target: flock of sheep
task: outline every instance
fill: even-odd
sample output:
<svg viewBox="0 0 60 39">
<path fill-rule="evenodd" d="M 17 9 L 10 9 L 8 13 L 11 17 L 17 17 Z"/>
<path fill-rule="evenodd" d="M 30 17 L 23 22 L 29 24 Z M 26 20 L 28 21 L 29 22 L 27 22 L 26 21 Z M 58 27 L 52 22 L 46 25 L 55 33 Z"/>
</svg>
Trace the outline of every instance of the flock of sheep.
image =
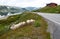
<svg viewBox="0 0 60 39">
<path fill-rule="evenodd" d="M 31 20 L 27 20 L 26 22 L 21 22 L 17 24 L 11 26 L 10 29 L 14 30 L 20 27 L 21 26 L 25 25 L 26 24 L 34 23 L 36 21 L 32 19 L 29 19 Z"/>
</svg>

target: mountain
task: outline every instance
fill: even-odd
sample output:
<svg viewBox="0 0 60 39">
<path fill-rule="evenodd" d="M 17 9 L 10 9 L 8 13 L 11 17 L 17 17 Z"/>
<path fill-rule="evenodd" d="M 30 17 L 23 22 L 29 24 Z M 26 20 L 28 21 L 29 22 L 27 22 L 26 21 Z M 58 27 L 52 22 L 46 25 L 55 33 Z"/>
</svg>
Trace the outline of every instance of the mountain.
<svg viewBox="0 0 60 39">
<path fill-rule="evenodd" d="M 27 7 L 23 8 L 19 7 L 12 6 L 14 7 L 10 6 L 0 6 L 0 15 L 7 15 L 8 13 L 15 14 L 13 13 L 18 13 L 22 12 L 27 11 L 37 10 L 39 8 L 33 7 Z"/>
<path fill-rule="evenodd" d="M 26 8 L 22 8 L 21 7 L 20 12 L 28 11 L 30 11 L 26 9 Z"/>
<path fill-rule="evenodd" d="M 28 11 L 36 10 L 39 8 L 33 7 L 27 7 L 24 9 L 30 10 Z"/>
<path fill-rule="evenodd" d="M 0 15 L 7 15 L 8 13 L 15 14 L 13 13 L 18 13 L 26 11 L 29 11 L 24 8 L 17 7 L 13 6 L 15 7 L 9 6 L 0 6 Z"/>
</svg>

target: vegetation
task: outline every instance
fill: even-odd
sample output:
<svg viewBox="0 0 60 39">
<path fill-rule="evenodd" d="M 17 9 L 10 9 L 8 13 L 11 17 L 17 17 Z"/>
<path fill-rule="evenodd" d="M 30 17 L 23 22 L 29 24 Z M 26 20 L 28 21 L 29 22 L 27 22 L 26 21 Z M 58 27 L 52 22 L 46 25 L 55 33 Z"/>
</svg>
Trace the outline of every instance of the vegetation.
<svg viewBox="0 0 60 39">
<path fill-rule="evenodd" d="M 42 18 L 42 17 L 36 14 L 30 13 L 30 12 L 24 12 L 25 13 L 19 14 L 19 15 L 14 15 L 14 16 L 11 16 L 4 20 L 0 20 L 0 31 L 3 31 L 3 32 L 0 32 L 1 34 L 0 34 L 0 39 L 50 39 L 50 34 L 46 30 L 47 30 L 47 27 L 48 25 L 47 25 L 47 22 L 44 20 L 44 18 Z M 15 30 L 10 30 L 9 28 L 12 24 L 15 24 L 20 22 L 25 21 L 30 19 L 34 19 L 36 22 L 32 24 L 29 24 L 28 25 L 26 24 L 25 26 L 23 26 Z M 2 30 L 2 29 L 4 29 Z M 36 24 L 36 25 L 35 25 Z M 4 33 L 3 32 L 4 32 Z M 2 33 L 3 33 L 3 34 Z M 47 37 L 48 36 L 48 37 Z"/>
<path fill-rule="evenodd" d="M 34 10 L 34 12 L 39 12 L 50 13 L 60 13 L 60 5 L 56 7 L 48 7 L 48 6 L 41 8 L 37 10 Z"/>
<path fill-rule="evenodd" d="M 36 27 L 40 27 L 40 22 L 36 21 L 35 20 L 34 26 Z"/>
</svg>

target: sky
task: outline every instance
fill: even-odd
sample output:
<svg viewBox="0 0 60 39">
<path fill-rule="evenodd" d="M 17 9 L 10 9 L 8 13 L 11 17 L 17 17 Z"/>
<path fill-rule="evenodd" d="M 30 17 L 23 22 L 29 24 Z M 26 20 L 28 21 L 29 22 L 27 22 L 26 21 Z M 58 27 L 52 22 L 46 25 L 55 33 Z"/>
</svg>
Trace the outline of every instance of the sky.
<svg viewBox="0 0 60 39">
<path fill-rule="evenodd" d="M 0 0 L 0 5 L 6 5 L 11 6 L 24 7 L 43 7 L 47 4 L 52 2 L 55 3 L 60 4 L 60 1 L 58 0 Z"/>
</svg>

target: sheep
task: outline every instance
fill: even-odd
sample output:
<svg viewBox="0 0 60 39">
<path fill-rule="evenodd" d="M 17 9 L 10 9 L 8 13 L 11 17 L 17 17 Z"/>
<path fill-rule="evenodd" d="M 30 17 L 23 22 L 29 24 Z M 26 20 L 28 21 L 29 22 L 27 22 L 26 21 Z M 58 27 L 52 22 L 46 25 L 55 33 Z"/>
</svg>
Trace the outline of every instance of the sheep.
<svg viewBox="0 0 60 39">
<path fill-rule="evenodd" d="M 27 22 L 22 22 L 22 25 L 25 25 L 26 23 Z"/>
<path fill-rule="evenodd" d="M 35 20 L 31 19 L 30 22 L 35 22 Z"/>
<path fill-rule="evenodd" d="M 28 20 L 25 22 L 29 24 L 30 22 L 30 20 Z"/>
<path fill-rule="evenodd" d="M 25 21 L 28 23 L 26 24 L 29 24 L 34 22 L 36 21 L 32 19 L 30 20 Z"/>
<path fill-rule="evenodd" d="M 14 30 L 14 29 L 18 28 L 23 25 L 25 25 L 26 22 L 21 22 L 17 24 L 10 27 L 10 29 Z"/>
<path fill-rule="evenodd" d="M 14 25 L 9 28 L 13 30 L 21 26 L 22 23 L 21 23 Z"/>
<path fill-rule="evenodd" d="M 32 23 L 36 21 L 32 19 L 31 19 L 29 20 L 28 20 L 25 22 L 21 22 L 17 24 L 11 26 L 10 29 L 14 30 L 20 27 L 21 26 L 25 25 L 26 23 L 28 24 L 32 24 Z"/>
</svg>

